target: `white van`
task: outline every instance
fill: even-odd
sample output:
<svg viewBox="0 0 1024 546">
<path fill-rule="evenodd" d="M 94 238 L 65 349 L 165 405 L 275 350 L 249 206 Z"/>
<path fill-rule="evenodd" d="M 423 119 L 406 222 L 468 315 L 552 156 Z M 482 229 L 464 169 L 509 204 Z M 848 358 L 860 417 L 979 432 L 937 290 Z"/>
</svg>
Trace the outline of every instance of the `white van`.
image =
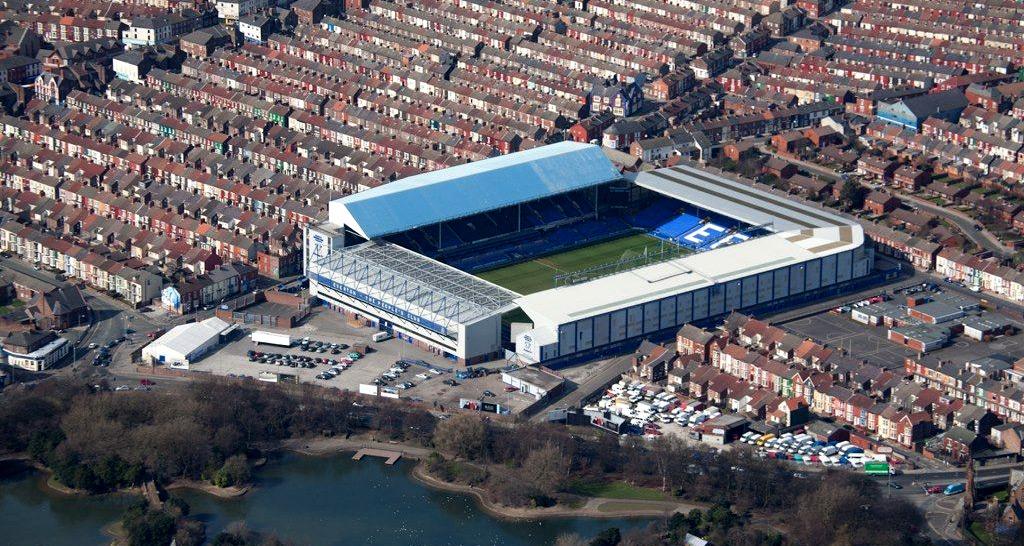
<svg viewBox="0 0 1024 546">
<path fill-rule="evenodd" d="M 381 342 L 392 338 L 394 336 L 390 332 L 382 331 L 373 334 L 372 339 L 373 342 Z"/>
</svg>

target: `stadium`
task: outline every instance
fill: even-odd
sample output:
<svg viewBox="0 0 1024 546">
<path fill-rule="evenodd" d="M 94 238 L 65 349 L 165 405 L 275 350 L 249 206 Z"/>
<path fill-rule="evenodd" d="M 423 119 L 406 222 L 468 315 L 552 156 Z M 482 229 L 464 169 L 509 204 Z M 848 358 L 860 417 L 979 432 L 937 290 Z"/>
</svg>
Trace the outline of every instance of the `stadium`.
<svg viewBox="0 0 1024 546">
<path fill-rule="evenodd" d="M 858 224 L 817 208 L 806 206 L 689 165 L 644 172 L 626 179 L 597 145 L 563 142 L 403 179 L 330 202 L 328 223 L 306 229 L 305 259 L 311 294 L 352 319 L 390 331 L 398 338 L 468 365 L 504 356 L 524 362 L 555 365 L 622 349 L 645 337 L 668 336 L 686 322 L 709 322 L 735 310 L 764 311 L 848 290 L 873 272 L 873 255 Z"/>
</svg>

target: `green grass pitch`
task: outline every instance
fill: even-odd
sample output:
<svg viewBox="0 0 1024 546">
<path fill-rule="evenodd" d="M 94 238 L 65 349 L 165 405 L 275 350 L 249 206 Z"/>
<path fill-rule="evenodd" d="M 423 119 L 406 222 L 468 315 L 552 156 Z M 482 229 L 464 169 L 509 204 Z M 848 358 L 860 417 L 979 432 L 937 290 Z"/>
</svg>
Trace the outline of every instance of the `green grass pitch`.
<svg viewBox="0 0 1024 546">
<path fill-rule="evenodd" d="M 553 277 L 558 274 L 576 271 L 599 265 L 617 261 L 625 256 L 634 256 L 643 254 L 645 247 L 652 253 L 660 251 L 666 243 L 659 239 L 647 234 L 635 234 L 575 249 L 496 269 L 477 274 L 480 278 L 522 294 L 527 294 L 549 289 L 554 287 Z"/>
</svg>

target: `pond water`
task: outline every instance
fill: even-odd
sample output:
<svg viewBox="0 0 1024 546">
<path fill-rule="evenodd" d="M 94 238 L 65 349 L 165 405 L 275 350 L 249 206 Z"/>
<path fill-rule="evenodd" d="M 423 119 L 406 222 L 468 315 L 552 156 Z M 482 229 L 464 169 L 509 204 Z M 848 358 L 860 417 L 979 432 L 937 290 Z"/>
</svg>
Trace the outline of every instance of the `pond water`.
<svg viewBox="0 0 1024 546">
<path fill-rule="evenodd" d="M 606 528 L 615 527 L 625 530 L 644 525 L 647 520 L 566 518 L 531 521 L 508 521 L 492 518 L 480 509 L 471 496 L 433 490 L 414 480 L 408 473 L 414 463 L 404 462 L 388 467 L 380 459 L 368 458 L 355 462 L 346 453 L 328 457 L 309 457 L 283 453 L 258 470 L 256 488 L 238 499 L 222 499 L 192 490 L 177 490 L 172 493 L 190 503 L 192 515 L 207 523 L 207 533 L 210 538 L 233 522 L 244 522 L 249 529 L 270 533 L 299 544 L 328 545 L 410 545 L 427 546 L 488 545 L 550 545 L 562 533 L 577 533 L 587 538 Z M 11 545 L 66 545 L 108 543 L 101 530 L 103 526 L 115 520 L 136 497 L 116 495 L 83 498 L 62 496 L 42 488 L 38 473 L 28 472 L 0 479 L 0 529 L 4 529 L 0 543 Z"/>
</svg>

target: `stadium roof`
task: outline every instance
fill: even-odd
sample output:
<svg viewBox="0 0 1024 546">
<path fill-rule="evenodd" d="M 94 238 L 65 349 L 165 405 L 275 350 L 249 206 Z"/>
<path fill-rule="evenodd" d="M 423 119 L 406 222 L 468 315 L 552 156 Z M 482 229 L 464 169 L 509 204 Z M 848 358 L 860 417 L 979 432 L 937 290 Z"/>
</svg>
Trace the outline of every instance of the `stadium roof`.
<svg viewBox="0 0 1024 546">
<path fill-rule="evenodd" d="M 521 297 L 515 301 L 538 327 L 545 325 L 550 328 L 607 312 L 657 300 L 670 296 L 784 267 L 793 266 L 807 261 L 859 247 L 864 242 L 859 226 L 843 226 L 774 234 L 659 263 L 577 284 L 550 289 Z"/>
<path fill-rule="evenodd" d="M 346 294 L 357 299 L 372 298 L 372 304 L 389 310 L 438 333 L 457 338 L 457 324 L 468 324 L 514 308 L 513 302 L 518 294 L 394 244 L 380 241 L 370 241 L 337 251 L 317 262 L 310 262 L 309 273 L 329 288 L 347 290 Z"/>
<path fill-rule="evenodd" d="M 550 327 L 697 289 L 861 247 L 864 241 L 863 228 L 855 221 L 771 193 L 699 168 L 683 166 L 644 172 L 636 178 L 636 184 L 716 213 L 754 225 L 770 224 L 773 234 L 570 286 L 564 286 L 523 296 L 516 301 L 537 325 Z"/>
<path fill-rule="evenodd" d="M 778 232 L 800 229 L 852 225 L 853 221 L 812 206 L 766 192 L 709 171 L 684 165 L 677 167 L 644 172 L 637 177 L 635 183 L 651 190 L 695 205 L 701 208 L 753 225 L 772 224 L 768 227 L 771 231 Z"/>
<path fill-rule="evenodd" d="M 596 145 L 571 142 L 563 142 L 409 177 L 333 201 L 329 205 L 329 219 L 332 223 L 346 226 L 368 240 L 415 228 L 605 183 L 621 178 L 621 174 Z"/>
</svg>

